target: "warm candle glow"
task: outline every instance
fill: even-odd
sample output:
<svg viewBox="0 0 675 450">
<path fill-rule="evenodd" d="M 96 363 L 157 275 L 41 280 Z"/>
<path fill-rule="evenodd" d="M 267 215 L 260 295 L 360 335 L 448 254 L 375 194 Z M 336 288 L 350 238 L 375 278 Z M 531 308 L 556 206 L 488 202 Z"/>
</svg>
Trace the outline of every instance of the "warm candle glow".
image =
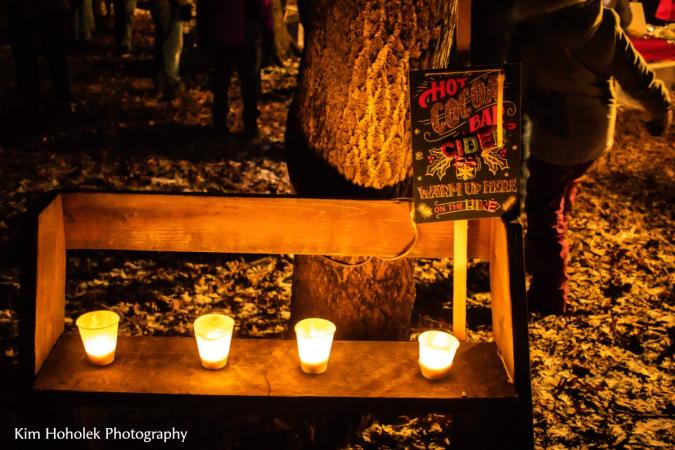
<svg viewBox="0 0 675 450">
<path fill-rule="evenodd" d="M 455 354 L 459 346 L 459 340 L 451 334 L 440 331 L 425 331 L 418 337 L 419 345 L 419 364 L 423 376 L 429 379 L 437 379 L 446 375 L 452 365 Z"/>
<path fill-rule="evenodd" d="M 199 317 L 194 323 L 194 330 L 202 366 L 207 369 L 219 369 L 224 367 L 227 363 L 234 324 L 234 320 L 230 317 L 222 314 L 209 314 Z"/>
<path fill-rule="evenodd" d="M 82 314 L 76 321 L 89 362 L 94 365 L 101 366 L 110 364 L 114 361 L 117 340 L 119 317 L 117 314 L 111 311 L 102 310 Z"/>
<path fill-rule="evenodd" d="M 303 372 L 310 374 L 319 374 L 326 371 L 330 354 L 333 338 L 336 328 L 334 324 L 328 320 L 316 318 L 309 318 L 298 322 L 295 327 L 298 348 L 298 352 Z"/>
</svg>

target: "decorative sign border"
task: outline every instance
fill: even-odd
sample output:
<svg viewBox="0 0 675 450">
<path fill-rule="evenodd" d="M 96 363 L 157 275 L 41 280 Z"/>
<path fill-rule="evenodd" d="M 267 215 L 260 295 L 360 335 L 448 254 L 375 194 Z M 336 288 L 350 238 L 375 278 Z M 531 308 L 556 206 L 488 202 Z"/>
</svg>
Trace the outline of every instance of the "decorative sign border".
<svg viewBox="0 0 675 450">
<path fill-rule="evenodd" d="M 499 216 L 518 205 L 518 195 L 521 149 L 520 65 L 510 64 L 502 66 L 481 67 L 463 70 L 426 70 L 410 72 L 410 91 L 415 215 L 416 223 L 481 218 Z"/>
</svg>

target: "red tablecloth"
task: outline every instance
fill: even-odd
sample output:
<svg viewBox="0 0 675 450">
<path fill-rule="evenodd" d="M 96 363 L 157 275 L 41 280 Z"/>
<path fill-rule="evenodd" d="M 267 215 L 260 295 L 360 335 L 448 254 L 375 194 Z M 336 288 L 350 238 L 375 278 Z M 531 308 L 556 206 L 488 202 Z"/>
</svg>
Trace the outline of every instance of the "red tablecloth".
<svg viewBox="0 0 675 450">
<path fill-rule="evenodd" d="M 636 49 L 640 52 L 647 62 L 675 60 L 675 44 L 669 44 L 667 40 L 663 39 L 649 38 L 646 39 L 636 38 L 632 40 L 632 42 Z"/>
</svg>

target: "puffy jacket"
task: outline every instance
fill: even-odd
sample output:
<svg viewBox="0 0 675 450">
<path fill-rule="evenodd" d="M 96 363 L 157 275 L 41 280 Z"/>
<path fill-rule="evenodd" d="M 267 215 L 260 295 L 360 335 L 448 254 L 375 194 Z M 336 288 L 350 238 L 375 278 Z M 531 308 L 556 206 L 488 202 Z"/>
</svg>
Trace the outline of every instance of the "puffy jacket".
<svg viewBox="0 0 675 450">
<path fill-rule="evenodd" d="M 526 37 L 521 45 L 521 55 L 525 76 L 525 111 L 532 121 L 531 153 L 539 159 L 549 163 L 563 165 L 576 164 L 596 159 L 612 146 L 616 113 L 615 80 L 655 118 L 665 115 L 670 107 L 669 93 L 664 84 L 656 79 L 644 60 L 634 48 L 621 28 L 617 14 L 611 10 L 602 8 L 601 0 L 595 0 L 529 21 L 523 30 Z"/>
</svg>

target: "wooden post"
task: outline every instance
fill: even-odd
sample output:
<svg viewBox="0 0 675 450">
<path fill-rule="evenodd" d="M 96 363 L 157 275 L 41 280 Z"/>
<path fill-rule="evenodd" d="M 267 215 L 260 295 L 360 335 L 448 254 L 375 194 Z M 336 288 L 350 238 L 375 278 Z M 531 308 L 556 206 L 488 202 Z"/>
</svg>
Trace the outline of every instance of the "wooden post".
<svg viewBox="0 0 675 450">
<path fill-rule="evenodd" d="M 453 332 L 458 339 L 462 340 L 466 339 L 466 295 L 467 273 L 467 236 L 468 222 L 464 220 L 454 221 L 453 262 Z M 471 0 L 458 0 L 456 17 L 457 21 L 457 62 L 461 67 L 470 65 L 471 16 Z"/>
<path fill-rule="evenodd" d="M 38 224 L 36 273 L 35 324 L 34 337 L 35 341 L 34 370 L 36 374 L 41 368 L 64 329 L 65 315 L 65 300 L 66 250 L 64 224 L 62 205 L 62 198 L 59 194 L 38 216 Z"/>
<path fill-rule="evenodd" d="M 467 240 L 468 220 L 458 220 L 453 223 L 454 227 L 453 256 L 453 331 L 456 337 L 461 340 L 466 339 L 466 296 L 467 274 Z"/>
<path fill-rule="evenodd" d="M 64 329 L 65 309 L 65 296 L 66 254 L 65 233 L 61 195 L 55 192 L 46 195 L 27 213 L 26 224 L 27 231 L 33 236 L 25 236 L 24 243 L 26 247 L 21 277 L 21 319 L 20 323 L 21 347 L 20 355 L 23 377 L 30 379 L 38 373 Z"/>
<path fill-rule="evenodd" d="M 509 284 L 512 312 L 512 330 L 515 385 L 518 395 L 517 418 L 515 422 L 515 440 L 521 449 L 534 449 L 532 398 L 529 345 L 526 297 L 523 243 L 522 238 L 522 226 L 517 220 L 506 224 L 506 234 L 509 265 Z"/>
</svg>

